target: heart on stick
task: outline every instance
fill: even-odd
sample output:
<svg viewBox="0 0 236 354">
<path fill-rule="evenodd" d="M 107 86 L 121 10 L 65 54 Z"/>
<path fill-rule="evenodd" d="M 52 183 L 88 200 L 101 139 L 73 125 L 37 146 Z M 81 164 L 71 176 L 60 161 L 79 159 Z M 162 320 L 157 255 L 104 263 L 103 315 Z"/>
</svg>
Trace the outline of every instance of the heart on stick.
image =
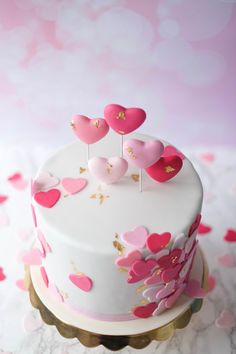
<svg viewBox="0 0 236 354">
<path fill-rule="evenodd" d="M 66 191 L 71 195 L 75 194 L 79 192 L 85 188 L 87 184 L 87 179 L 83 178 L 64 178 L 63 180 L 62 178 L 61 184 Z"/>
<path fill-rule="evenodd" d="M 152 165 L 157 161 L 159 160 L 164 150 L 164 146 L 162 142 L 158 140 L 153 140 L 145 142 L 137 139 L 132 139 L 124 142 L 123 147 L 123 153 L 125 158 L 132 164 L 140 168 L 146 168 Z"/>
<path fill-rule="evenodd" d="M 111 184 L 116 182 L 120 180 L 124 175 L 126 172 L 128 168 L 128 164 L 126 160 L 120 157 L 113 157 L 109 158 L 99 157 L 92 157 L 88 162 L 88 166 L 89 170 L 91 173 L 93 175 L 100 181 L 107 184 Z"/>
<path fill-rule="evenodd" d="M 126 108 L 122 106 L 115 104 L 110 104 L 105 107 L 104 112 L 104 116 L 107 122 L 112 129 L 116 132 L 121 135 L 124 135 L 130 133 L 135 130 L 142 125 L 146 118 L 146 114 L 144 110 L 140 108 Z"/>
<path fill-rule="evenodd" d="M 93 283 L 91 279 L 88 276 L 84 275 L 70 274 L 69 277 L 70 281 L 79 288 L 83 291 L 88 292 L 90 291 L 93 285 Z"/>
<path fill-rule="evenodd" d="M 52 208 L 57 202 L 60 198 L 61 193 L 60 190 L 56 189 L 50 189 L 50 190 L 46 192 L 40 191 L 42 192 L 37 192 L 34 196 L 35 201 L 40 205 L 47 208 Z"/>
<path fill-rule="evenodd" d="M 150 177 L 159 182 L 165 182 L 173 178 L 178 174 L 181 169 L 183 165 L 183 163 L 182 159 L 178 156 L 174 155 L 174 156 L 161 157 L 157 162 L 150 166 L 146 168 L 145 169 L 145 170 Z"/>
<path fill-rule="evenodd" d="M 87 144 L 92 144 L 97 142 L 103 138 L 108 132 L 109 130 L 109 126 L 104 118 L 99 118 L 91 119 L 85 116 L 81 115 L 75 115 L 71 121 L 71 125 L 77 137 L 82 141 Z"/>
</svg>

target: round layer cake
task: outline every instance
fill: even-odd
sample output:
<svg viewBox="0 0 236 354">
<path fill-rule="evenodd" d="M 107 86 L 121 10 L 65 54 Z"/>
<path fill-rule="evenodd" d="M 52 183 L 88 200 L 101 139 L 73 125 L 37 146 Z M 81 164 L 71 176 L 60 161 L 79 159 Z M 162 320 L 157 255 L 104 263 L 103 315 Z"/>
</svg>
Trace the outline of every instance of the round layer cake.
<svg viewBox="0 0 236 354">
<path fill-rule="evenodd" d="M 39 171 L 33 184 L 32 208 L 34 213 L 37 236 L 36 248 L 41 254 L 40 268 L 43 280 L 56 301 L 82 315 L 103 321 L 123 321 L 156 316 L 174 305 L 185 289 L 193 262 L 197 244 L 196 237 L 202 203 L 202 186 L 199 177 L 191 163 L 186 157 L 169 144 L 163 141 L 165 148 L 163 156 L 177 156 L 183 160 L 182 168 L 175 177 L 164 183 L 159 183 L 151 178 L 143 170 L 142 177 L 142 192 L 139 191 L 139 172 L 137 168 L 129 166 L 125 176 L 116 183 L 107 185 L 99 182 L 87 169 L 86 145 L 78 141 L 62 149 L 46 161 Z M 97 156 L 111 157 L 120 155 L 120 137 L 113 132 L 105 139 L 90 146 L 90 157 Z M 130 134 L 125 140 L 133 138 L 148 141 L 155 138 L 146 135 Z M 162 165 L 167 175 L 175 169 L 168 160 L 168 165 Z"/>
</svg>

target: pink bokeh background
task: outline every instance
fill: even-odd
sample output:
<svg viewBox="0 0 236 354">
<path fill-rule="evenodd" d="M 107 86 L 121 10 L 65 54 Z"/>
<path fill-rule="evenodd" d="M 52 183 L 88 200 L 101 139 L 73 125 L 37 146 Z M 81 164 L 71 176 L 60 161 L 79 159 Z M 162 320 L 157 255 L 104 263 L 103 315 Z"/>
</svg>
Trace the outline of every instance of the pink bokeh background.
<svg viewBox="0 0 236 354">
<path fill-rule="evenodd" d="M 236 0 L 96 0 L 0 0 L 0 101 L 1 143 L 61 145 L 73 139 L 68 124 L 70 117 L 77 113 L 85 114 L 92 117 L 102 117 L 103 107 L 108 103 L 118 103 L 128 106 L 139 106 L 147 111 L 148 119 L 141 129 L 145 132 L 155 134 L 180 146 L 218 144 L 236 144 L 236 101 L 235 97 L 236 87 L 235 65 L 236 61 Z"/>
</svg>

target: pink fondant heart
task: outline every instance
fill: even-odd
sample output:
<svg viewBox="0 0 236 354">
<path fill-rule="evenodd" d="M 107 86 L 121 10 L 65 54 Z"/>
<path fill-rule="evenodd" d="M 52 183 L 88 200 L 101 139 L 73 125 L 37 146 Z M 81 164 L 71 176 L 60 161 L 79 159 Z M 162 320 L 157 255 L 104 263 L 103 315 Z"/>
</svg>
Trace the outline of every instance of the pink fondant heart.
<svg viewBox="0 0 236 354">
<path fill-rule="evenodd" d="M 128 255 L 124 257 L 120 257 L 116 259 L 115 264 L 122 267 L 127 267 L 131 266 L 134 262 L 135 261 L 142 259 L 142 254 L 137 250 L 133 251 L 131 251 Z"/>
<path fill-rule="evenodd" d="M 189 257 L 185 264 L 184 265 L 179 273 L 179 277 L 184 279 L 187 275 L 190 269 L 192 262 L 192 257 Z"/>
<path fill-rule="evenodd" d="M 137 283 L 138 282 L 142 280 L 147 276 L 143 275 L 136 275 L 131 268 L 128 273 L 127 282 L 129 284 Z"/>
<path fill-rule="evenodd" d="M 123 147 L 123 153 L 125 158 L 132 164 L 139 167 L 140 168 L 145 168 L 150 166 L 154 164 L 161 156 L 163 152 L 164 148 L 164 146 L 161 141 L 157 140 L 153 140 L 145 142 L 140 140 L 135 139 L 131 139 L 124 142 Z"/>
<path fill-rule="evenodd" d="M 46 240 L 44 235 L 40 229 L 37 229 L 37 236 L 39 241 L 42 248 L 42 255 L 45 257 L 47 253 L 51 253 L 52 251 L 51 247 L 50 246 Z"/>
<path fill-rule="evenodd" d="M 167 297 L 172 294 L 175 288 L 175 282 L 176 284 L 175 280 L 173 280 L 169 282 L 159 290 L 156 294 L 156 298 L 157 300 L 161 300 Z"/>
<path fill-rule="evenodd" d="M 164 283 L 167 283 L 178 277 L 180 270 L 182 266 L 181 264 L 177 264 L 176 266 L 170 268 L 164 269 L 161 275 L 161 278 Z"/>
<path fill-rule="evenodd" d="M 198 234 L 206 234 L 210 232 L 211 232 L 212 228 L 211 226 L 200 223 L 198 229 Z"/>
<path fill-rule="evenodd" d="M 35 201 L 40 205 L 47 208 L 51 208 L 57 203 L 60 198 L 61 193 L 60 190 L 56 189 L 51 189 L 51 190 L 44 192 L 37 192 L 34 196 Z"/>
<path fill-rule="evenodd" d="M 49 285 L 49 282 L 47 274 L 45 269 L 42 265 L 42 267 L 40 267 L 40 270 L 42 278 L 46 287 L 50 286 Z"/>
<path fill-rule="evenodd" d="M 157 162 L 150 166 L 145 169 L 145 170 L 150 177 L 159 182 L 165 182 L 173 178 L 178 174 L 181 169 L 183 165 L 183 162 L 181 158 L 175 155 L 173 156 L 161 157 Z"/>
<path fill-rule="evenodd" d="M 152 259 L 148 259 L 150 260 L 139 260 L 134 262 L 132 266 L 132 271 L 138 276 L 148 276 L 153 269 L 153 268 L 157 266 L 156 260 Z"/>
<path fill-rule="evenodd" d="M 40 191 L 45 191 L 52 188 L 53 187 L 57 186 L 59 184 L 60 180 L 59 178 L 47 172 L 41 172 L 37 177 L 32 183 L 31 190 L 32 188 L 32 195 Z"/>
<path fill-rule="evenodd" d="M 171 237 L 171 234 L 168 232 L 167 232 L 160 234 L 154 233 L 149 235 L 146 242 L 146 245 L 149 251 L 153 253 L 157 253 L 159 251 L 163 248 L 167 246 L 170 241 Z"/>
<path fill-rule="evenodd" d="M 109 184 L 114 183 L 118 181 L 123 177 L 126 172 L 128 168 L 128 164 L 126 160 L 122 158 L 118 157 L 105 158 L 103 157 L 93 157 L 95 158 L 91 158 L 88 162 L 88 167 L 90 172 L 100 181 Z"/>
<path fill-rule="evenodd" d="M 210 275 L 209 274 L 208 281 L 208 292 L 209 292 L 213 291 L 216 285 L 216 280 L 214 276 Z"/>
<path fill-rule="evenodd" d="M 151 316 L 156 309 L 157 308 L 157 304 L 155 303 L 150 303 L 144 306 L 135 307 L 133 310 L 133 314 L 137 317 L 142 318 L 147 318 Z"/>
<path fill-rule="evenodd" d="M 39 314 L 34 311 L 30 311 L 25 317 L 23 322 L 24 328 L 27 332 L 32 332 L 38 329 L 42 326 L 43 323 L 41 317 L 40 319 Z"/>
<path fill-rule="evenodd" d="M 24 264 L 31 265 L 41 265 L 42 263 L 42 255 L 39 249 L 35 248 L 32 249 L 28 251 L 24 252 L 21 259 Z"/>
<path fill-rule="evenodd" d="M 5 276 L 4 271 L 2 267 L 0 267 L 0 281 L 2 281 L 6 279 L 6 274 Z"/>
<path fill-rule="evenodd" d="M 65 190 L 70 194 L 75 194 L 79 192 L 85 188 L 87 184 L 87 179 L 83 178 L 64 178 L 61 182 L 62 185 Z"/>
<path fill-rule="evenodd" d="M 198 214 L 196 217 L 196 218 L 192 224 L 190 228 L 188 236 L 190 237 L 198 228 L 201 220 L 201 214 Z"/>
<path fill-rule="evenodd" d="M 224 240 L 228 242 L 236 242 L 236 231 L 232 229 L 228 229 L 224 237 Z"/>
<path fill-rule="evenodd" d="M 146 284 L 144 285 L 149 285 L 162 284 L 163 282 L 161 278 L 161 274 L 163 270 L 161 269 L 159 269 L 153 273 L 149 278 L 145 279 L 144 283 Z"/>
<path fill-rule="evenodd" d="M 172 267 L 179 262 L 179 259 L 182 253 L 182 250 L 178 249 L 175 249 L 171 251 L 169 255 L 164 256 L 157 260 L 158 265 L 163 268 Z"/>
<path fill-rule="evenodd" d="M 218 260 L 219 264 L 225 267 L 230 268 L 235 267 L 236 263 L 235 255 L 232 253 L 228 253 L 226 254 L 225 254 L 219 257 Z"/>
<path fill-rule="evenodd" d="M 159 286 L 151 287 L 144 290 L 142 296 L 143 294 L 143 297 L 147 299 L 150 302 L 156 302 L 156 296 L 158 291 L 159 291 L 162 286 L 160 284 Z"/>
<path fill-rule="evenodd" d="M 175 155 L 179 157 L 183 160 L 185 159 L 185 155 L 178 150 L 173 146 L 171 145 L 169 145 L 164 148 L 164 153 L 163 151 L 162 157 L 166 157 Z"/>
<path fill-rule="evenodd" d="M 148 233 L 147 229 L 143 226 L 139 226 L 134 229 L 134 230 L 123 233 L 121 236 L 122 241 L 129 245 L 139 248 L 143 248 L 145 246 L 146 240 Z"/>
<path fill-rule="evenodd" d="M 135 130 L 140 126 L 142 125 L 146 118 L 146 114 L 144 110 L 139 108 L 126 108 L 122 106 L 115 104 L 110 104 L 105 107 L 104 112 L 104 116 L 107 122 L 111 128 L 119 134 L 124 135 L 129 133 Z"/>
<path fill-rule="evenodd" d="M 16 281 L 16 285 L 20 290 L 24 291 L 28 291 L 28 289 L 26 288 L 24 279 L 19 279 Z"/>
<path fill-rule="evenodd" d="M 8 177 L 8 180 L 12 186 L 13 187 L 16 189 L 21 190 L 25 189 L 27 187 L 28 183 L 28 181 L 24 179 L 21 173 L 16 173 Z"/>
<path fill-rule="evenodd" d="M 173 307 L 173 306 L 176 302 L 180 296 L 183 292 L 185 288 L 185 284 L 183 284 L 172 294 L 174 295 L 170 295 L 165 301 L 165 307 L 168 308 L 168 309 Z"/>
<path fill-rule="evenodd" d="M 220 316 L 216 319 L 215 324 L 218 328 L 231 328 L 236 326 L 236 320 L 232 312 L 233 311 L 223 310 L 220 314 Z"/>
<path fill-rule="evenodd" d="M 157 308 L 156 309 L 153 313 L 152 316 L 157 316 L 161 314 L 162 312 L 166 310 L 165 303 L 166 300 L 164 299 L 160 301 Z"/>
<path fill-rule="evenodd" d="M 70 281 L 75 285 L 82 290 L 86 292 L 89 292 L 91 289 L 93 285 L 93 283 L 91 279 L 87 276 L 83 275 L 70 274 L 69 277 Z"/>
<path fill-rule="evenodd" d="M 0 204 L 2 204 L 6 202 L 8 200 L 8 196 L 6 195 L 0 195 Z"/>
<path fill-rule="evenodd" d="M 109 126 L 104 118 L 99 118 L 91 119 L 85 116 L 81 115 L 77 115 L 73 117 L 72 121 L 72 125 L 75 133 L 80 140 L 87 144 L 92 144 L 97 142 L 103 138 L 108 132 L 109 130 Z"/>
<path fill-rule="evenodd" d="M 204 298 L 206 294 L 205 290 L 203 288 L 202 289 L 199 281 L 194 279 L 192 279 L 188 281 L 185 291 L 185 294 L 192 298 Z"/>
</svg>

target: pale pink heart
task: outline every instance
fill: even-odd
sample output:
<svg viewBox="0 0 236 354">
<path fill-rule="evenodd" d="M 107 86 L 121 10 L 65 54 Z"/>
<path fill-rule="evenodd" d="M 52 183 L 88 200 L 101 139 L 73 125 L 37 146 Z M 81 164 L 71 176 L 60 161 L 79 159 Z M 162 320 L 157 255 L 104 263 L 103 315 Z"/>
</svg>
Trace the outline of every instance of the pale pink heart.
<svg viewBox="0 0 236 354">
<path fill-rule="evenodd" d="M 100 181 L 107 184 L 111 184 L 116 182 L 120 180 L 124 175 L 126 172 L 128 168 L 128 164 L 126 160 L 122 158 L 118 157 L 105 158 L 103 157 L 92 157 L 88 162 L 88 166 L 90 173 L 94 176 Z"/>
<path fill-rule="evenodd" d="M 144 290 L 142 294 L 144 298 L 145 298 L 150 302 L 156 302 L 156 295 L 158 291 L 158 289 L 159 291 L 162 285 L 158 285 L 160 286 L 151 287 Z"/>
<path fill-rule="evenodd" d="M 16 173 L 8 177 L 8 180 L 11 185 L 16 189 L 20 190 L 24 190 L 27 186 L 28 185 L 28 181 L 25 179 L 24 178 L 21 173 Z"/>
<path fill-rule="evenodd" d="M 172 250 L 176 248 L 181 249 L 183 249 L 185 245 L 185 244 L 188 239 L 182 232 L 180 235 L 179 233 L 178 237 L 177 235 L 173 242 L 173 244 L 171 248 Z"/>
<path fill-rule="evenodd" d="M 139 248 L 143 248 L 145 246 L 147 235 L 148 237 L 148 233 L 147 229 L 143 226 L 139 226 L 137 227 L 131 231 L 126 232 L 121 234 L 121 237 L 122 241 L 129 245 Z"/>
<path fill-rule="evenodd" d="M 155 310 L 152 315 L 153 316 L 157 316 L 161 314 L 162 312 L 166 310 L 165 302 L 166 300 L 164 299 L 160 301 L 157 308 Z"/>
<path fill-rule="evenodd" d="M 161 141 L 157 140 L 153 140 L 145 142 L 137 139 L 130 139 L 132 140 L 128 140 L 123 143 L 123 153 L 125 158 L 132 164 L 140 168 L 146 168 L 152 165 L 159 160 L 164 150 L 164 146 Z"/>
<path fill-rule="evenodd" d="M 93 283 L 91 279 L 87 276 L 86 275 L 82 275 L 70 274 L 69 277 L 70 281 L 75 285 L 82 290 L 86 292 L 89 292 L 91 289 L 93 285 Z"/>
<path fill-rule="evenodd" d="M 72 126 L 75 133 L 80 140 L 87 144 L 92 144 L 100 140 L 107 134 L 109 130 L 109 126 L 106 121 L 105 119 L 101 118 L 91 119 L 85 116 L 81 115 L 77 115 L 73 117 L 72 122 Z"/>
<path fill-rule="evenodd" d="M 9 219 L 8 215 L 4 213 L 0 213 L 0 228 L 2 228 L 8 226 L 10 222 Z"/>
<path fill-rule="evenodd" d="M 87 183 L 87 179 L 83 178 L 64 178 L 63 180 L 62 178 L 61 184 L 66 191 L 70 194 L 75 194 L 81 191 L 86 187 Z"/>
<path fill-rule="evenodd" d="M 192 257 L 189 257 L 187 261 L 184 265 L 179 273 L 179 277 L 181 278 L 185 278 L 189 271 L 192 263 Z"/>
<path fill-rule="evenodd" d="M 163 151 L 162 157 L 164 157 L 176 155 L 182 159 L 183 160 L 185 159 L 185 155 L 174 147 L 175 146 L 169 145 L 164 148 L 164 153 Z"/>
<path fill-rule="evenodd" d="M 116 264 L 117 265 L 121 267 L 128 267 L 132 265 L 134 261 L 142 259 L 142 254 L 137 250 L 135 250 L 131 252 L 126 255 L 128 256 L 122 257 L 117 258 L 115 262 Z"/>
<path fill-rule="evenodd" d="M 51 188 L 56 186 L 60 183 L 60 179 L 50 173 L 46 172 L 41 172 L 32 183 L 32 194 L 34 194 L 40 191 L 46 191 Z"/>
<path fill-rule="evenodd" d="M 203 288 L 202 289 L 199 281 L 194 279 L 190 279 L 192 280 L 189 280 L 185 289 L 185 294 L 192 298 L 204 298 L 206 294 L 206 292 Z"/>
<path fill-rule="evenodd" d="M 161 275 L 159 274 L 154 273 L 152 276 L 146 279 L 145 278 L 145 282 L 144 280 L 145 285 L 150 285 L 163 284 L 163 282 L 161 278 Z"/>
<path fill-rule="evenodd" d="M 156 299 L 158 300 L 162 300 L 162 299 L 167 297 L 172 294 L 172 293 L 174 290 L 176 284 L 175 280 L 172 280 L 159 290 L 156 294 Z"/>
<path fill-rule="evenodd" d="M 41 317 L 40 319 L 39 314 L 34 311 L 30 311 L 24 318 L 23 322 L 24 328 L 27 332 L 32 332 L 38 329 L 42 326 L 43 323 Z"/>
<path fill-rule="evenodd" d="M 48 288 L 51 295 L 54 299 L 55 300 L 60 303 L 63 303 L 64 301 L 64 299 L 62 295 L 56 285 L 50 282 Z"/>
<path fill-rule="evenodd" d="M 16 282 L 16 286 L 20 289 L 24 291 L 28 291 L 28 289 L 26 288 L 24 279 L 18 279 Z"/>
<path fill-rule="evenodd" d="M 231 268 L 236 266 L 236 262 L 235 255 L 232 253 L 228 253 L 223 255 L 219 257 L 218 256 L 218 261 L 220 265 L 228 268 Z"/>
<path fill-rule="evenodd" d="M 200 159 L 206 162 L 213 162 L 215 158 L 215 155 L 213 153 L 209 152 L 210 153 L 204 153 L 200 154 Z"/>
<path fill-rule="evenodd" d="M 181 263 L 185 260 L 185 252 L 183 249 L 181 255 L 179 258 L 178 262 Z"/>
<path fill-rule="evenodd" d="M 50 246 L 46 240 L 44 235 L 40 229 L 37 229 L 37 236 L 42 248 L 42 253 L 44 257 L 45 257 L 47 253 L 51 253 L 52 251 L 51 247 Z"/>
<path fill-rule="evenodd" d="M 223 310 L 220 314 L 220 316 L 216 319 L 215 324 L 218 328 L 232 328 L 236 326 L 236 321 L 235 317 L 232 312 L 233 311 Z"/>
<path fill-rule="evenodd" d="M 45 268 L 43 266 L 39 268 L 41 269 L 40 270 L 42 278 L 46 287 L 48 288 L 49 284 L 49 282 L 47 274 Z"/>
<path fill-rule="evenodd" d="M 33 233 L 33 228 L 31 227 L 28 227 L 24 228 L 20 228 L 17 233 L 18 233 L 18 237 L 23 241 L 27 241 L 28 240 L 32 237 Z"/>
<path fill-rule="evenodd" d="M 191 250 L 195 242 L 197 234 L 197 232 L 195 232 L 187 239 L 184 250 L 187 255 Z"/>
<path fill-rule="evenodd" d="M 185 288 L 185 284 L 183 284 L 172 294 L 174 295 L 170 295 L 165 301 L 165 307 L 168 308 L 168 309 L 173 307 L 173 306 L 176 302 L 180 296 L 183 292 Z"/>
<path fill-rule="evenodd" d="M 41 265 L 42 263 L 42 255 L 39 249 L 35 248 L 32 249 L 24 252 L 21 258 L 23 263 L 29 265 Z"/>
</svg>

